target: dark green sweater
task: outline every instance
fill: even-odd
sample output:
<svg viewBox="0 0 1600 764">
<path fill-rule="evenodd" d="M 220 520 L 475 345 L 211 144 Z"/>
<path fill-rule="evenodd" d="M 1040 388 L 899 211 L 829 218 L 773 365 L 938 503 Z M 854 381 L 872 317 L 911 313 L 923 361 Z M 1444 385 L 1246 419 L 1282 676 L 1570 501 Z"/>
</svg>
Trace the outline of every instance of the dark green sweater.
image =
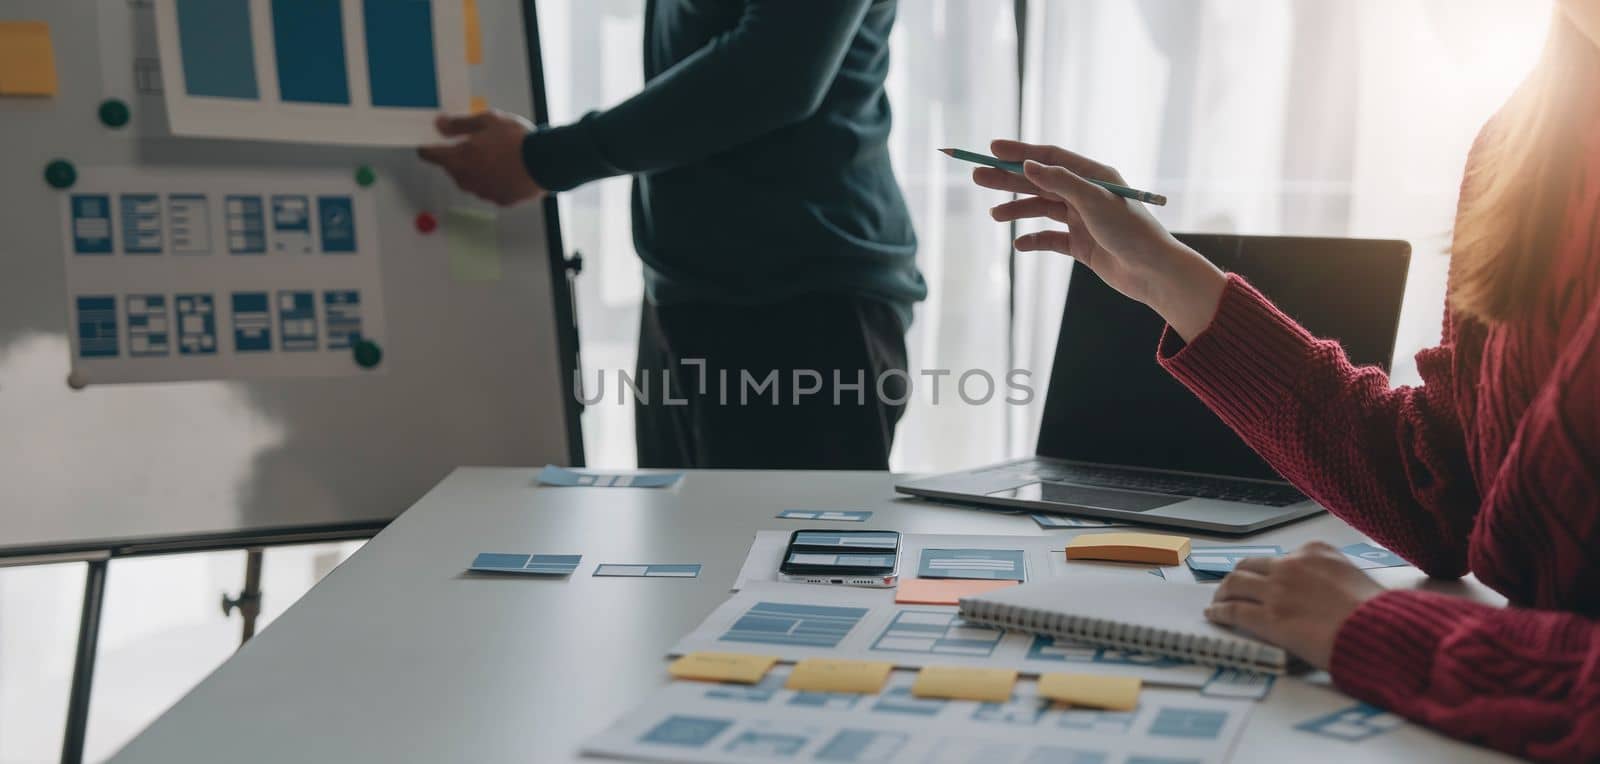
<svg viewBox="0 0 1600 764">
<path fill-rule="evenodd" d="M 914 261 L 916 237 L 891 167 L 887 144 L 892 116 L 884 87 L 896 0 L 649 0 L 646 7 L 645 89 L 622 103 L 569 124 L 533 132 L 524 141 L 523 157 L 531 176 L 546 189 L 559 192 L 608 175 L 634 174 L 633 225 L 635 246 L 643 262 L 648 297 L 659 306 L 690 302 L 764 304 L 803 294 L 859 294 L 891 303 L 910 325 L 911 307 L 927 290 Z"/>
</svg>

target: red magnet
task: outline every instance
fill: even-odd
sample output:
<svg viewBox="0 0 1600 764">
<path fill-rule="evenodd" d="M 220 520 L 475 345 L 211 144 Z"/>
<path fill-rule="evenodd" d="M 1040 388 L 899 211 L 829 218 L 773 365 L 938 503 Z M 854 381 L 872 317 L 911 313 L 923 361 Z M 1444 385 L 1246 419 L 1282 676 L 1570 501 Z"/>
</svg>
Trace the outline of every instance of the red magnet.
<svg viewBox="0 0 1600 764">
<path fill-rule="evenodd" d="M 417 215 L 414 223 L 416 228 L 420 233 L 427 234 L 431 233 L 437 229 L 438 225 L 437 219 L 430 213 L 426 212 L 422 212 Z"/>
</svg>

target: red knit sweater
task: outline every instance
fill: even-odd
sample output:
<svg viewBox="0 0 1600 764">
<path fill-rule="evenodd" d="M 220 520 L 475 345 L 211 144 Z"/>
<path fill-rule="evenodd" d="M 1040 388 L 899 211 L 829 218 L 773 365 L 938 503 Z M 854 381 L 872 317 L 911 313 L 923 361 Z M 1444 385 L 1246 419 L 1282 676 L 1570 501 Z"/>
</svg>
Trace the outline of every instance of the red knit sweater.
<svg viewBox="0 0 1600 764">
<path fill-rule="evenodd" d="M 1423 386 L 1392 389 L 1380 369 L 1353 367 L 1337 343 L 1315 339 L 1237 276 L 1230 277 L 1212 325 L 1186 346 L 1168 330 L 1158 359 L 1285 476 L 1335 514 L 1435 577 L 1459 577 L 1468 572 L 1507 597 L 1511 607 L 1498 608 L 1418 591 L 1389 591 L 1363 604 L 1338 632 L 1330 672 L 1344 691 L 1457 737 L 1527 757 L 1553 761 L 1600 762 L 1600 521 L 1600 144 L 1596 140 L 1572 200 L 1541 309 L 1527 319 L 1491 326 L 1447 316 L 1442 345 L 1417 354 Z"/>
</svg>

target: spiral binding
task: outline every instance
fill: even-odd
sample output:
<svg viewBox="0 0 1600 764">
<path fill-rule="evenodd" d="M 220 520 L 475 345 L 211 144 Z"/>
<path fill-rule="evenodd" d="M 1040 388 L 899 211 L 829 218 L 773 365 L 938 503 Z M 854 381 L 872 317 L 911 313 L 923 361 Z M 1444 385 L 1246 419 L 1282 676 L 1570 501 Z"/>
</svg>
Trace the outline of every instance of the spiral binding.
<svg viewBox="0 0 1600 764">
<path fill-rule="evenodd" d="M 968 621 L 1004 629 L 1041 634 L 1056 638 L 1082 641 L 1104 646 L 1180 659 L 1190 662 L 1260 672 L 1278 673 L 1284 670 L 1286 655 L 1280 648 L 1238 640 L 1186 634 L 1145 626 L 1120 623 L 1103 619 L 1087 618 L 1057 612 L 977 601 L 962 601 L 961 616 Z"/>
</svg>

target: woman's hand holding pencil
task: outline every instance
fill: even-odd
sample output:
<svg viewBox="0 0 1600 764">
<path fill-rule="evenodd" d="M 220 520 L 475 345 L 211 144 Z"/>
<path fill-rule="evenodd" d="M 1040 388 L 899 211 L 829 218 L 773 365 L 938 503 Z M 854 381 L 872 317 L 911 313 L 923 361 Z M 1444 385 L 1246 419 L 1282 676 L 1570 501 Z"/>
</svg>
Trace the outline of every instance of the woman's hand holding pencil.
<svg viewBox="0 0 1600 764">
<path fill-rule="evenodd" d="M 980 186 L 1025 195 L 992 208 L 993 219 L 1004 222 L 1043 217 L 1066 225 L 1067 230 L 1047 230 L 1018 236 L 1014 244 L 1018 251 L 1052 251 L 1070 255 L 1086 265 L 1116 290 L 1157 310 L 1185 340 L 1192 340 L 1210 324 L 1226 282 L 1223 272 L 1169 234 L 1144 205 L 1106 188 L 1107 184 L 1126 189 L 1124 178 L 1114 169 L 1059 147 L 996 139 L 990 148 L 1001 162 L 1021 163 L 1021 175 L 991 166 L 975 168 L 972 179 Z"/>
</svg>

